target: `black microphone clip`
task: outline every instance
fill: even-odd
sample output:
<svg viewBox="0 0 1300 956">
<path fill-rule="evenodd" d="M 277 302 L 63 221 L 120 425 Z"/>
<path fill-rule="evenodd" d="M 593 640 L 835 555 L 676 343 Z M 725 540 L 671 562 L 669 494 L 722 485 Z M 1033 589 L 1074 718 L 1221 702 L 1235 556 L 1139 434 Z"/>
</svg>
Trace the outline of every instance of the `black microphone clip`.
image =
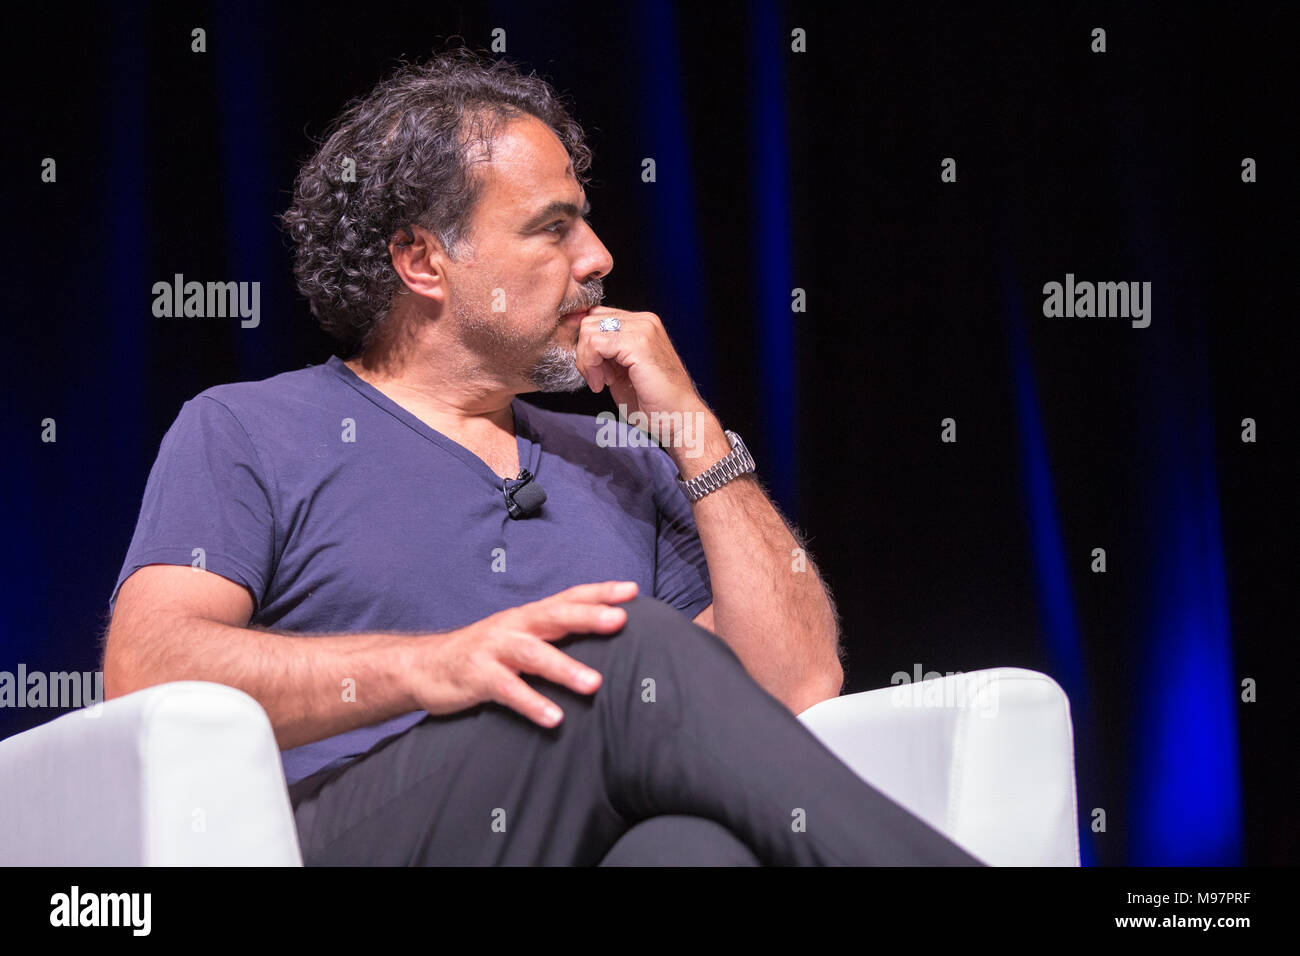
<svg viewBox="0 0 1300 956">
<path fill-rule="evenodd" d="M 522 519 L 536 514 L 546 500 L 546 493 L 527 469 L 523 469 L 516 480 L 518 484 L 513 488 L 507 488 L 508 480 L 503 479 L 502 490 L 509 516 L 513 519 Z"/>
</svg>

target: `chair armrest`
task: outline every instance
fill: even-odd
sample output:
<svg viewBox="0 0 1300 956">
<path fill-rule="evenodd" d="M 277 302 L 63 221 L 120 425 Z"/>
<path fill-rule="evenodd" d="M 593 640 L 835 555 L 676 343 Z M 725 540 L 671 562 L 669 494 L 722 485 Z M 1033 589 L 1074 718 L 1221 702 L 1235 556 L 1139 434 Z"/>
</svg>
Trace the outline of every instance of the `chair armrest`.
<svg viewBox="0 0 1300 956">
<path fill-rule="evenodd" d="M 838 697 L 817 704 L 798 715 L 811 732 L 864 780 L 990 865 L 1079 866 L 1073 738 L 1068 699 L 1057 683 L 1045 674 L 1018 668 L 995 668 Z"/>
<path fill-rule="evenodd" d="M 0 865 L 301 865 L 302 861 L 278 747 L 267 714 L 251 696 L 237 689 L 209 682 L 183 681 L 155 686 L 70 713 L 0 742 Z"/>
</svg>

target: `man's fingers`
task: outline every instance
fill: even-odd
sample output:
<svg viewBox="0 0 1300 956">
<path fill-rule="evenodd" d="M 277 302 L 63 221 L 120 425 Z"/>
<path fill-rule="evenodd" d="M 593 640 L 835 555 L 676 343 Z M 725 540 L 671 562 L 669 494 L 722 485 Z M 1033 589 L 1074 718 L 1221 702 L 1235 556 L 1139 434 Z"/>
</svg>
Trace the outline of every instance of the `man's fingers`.
<svg viewBox="0 0 1300 956">
<path fill-rule="evenodd" d="M 577 362 L 587 380 L 592 391 L 598 393 L 605 387 L 604 364 L 604 359 L 590 344 L 589 337 L 584 340 L 585 349 L 577 354 Z"/>
<path fill-rule="evenodd" d="M 555 640 L 570 634 L 592 633 L 607 634 L 621 629 L 626 622 L 626 611 L 619 607 L 602 604 L 549 599 L 526 607 L 527 614 L 522 630 L 544 640 Z"/>
<path fill-rule="evenodd" d="M 573 586 L 542 600 L 544 601 L 552 600 L 585 603 L 616 603 L 629 600 L 637 594 L 639 587 L 636 581 L 615 581 L 594 582 Z"/>
<path fill-rule="evenodd" d="M 601 684 L 600 674 L 547 643 L 571 634 L 612 634 L 622 629 L 627 619 L 626 610 L 615 605 L 635 597 L 639 589 L 636 581 L 605 581 L 574 586 L 545 599 L 504 612 L 498 623 L 514 636 L 497 645 L 496 663 L 487 677 L 486 698 L 511 708 L 542 726 L 553 727 L 563 719 L 559 708 L 519 677 L 517 672 L 537 675 L 579 693 L 593 693 Z"/>
<path fill-rule="evenodd" d="M 563 714 L 559 707 L 539 693 L 517 675 L 503 665 L 490 675 L 488 692 L 490 699 L 511 709 L 544 727 L 553 727 L 562 720 Z"/>
<path fill-rule="evenodd" d="M 619 365 L 618 355 L 627 343 L 627 331 L 613 332 L 601 332 L 598 327 L 602 319 L 614 316 L 625 322 L 630 320 L 629 313 L 606 308 L 598 312 L 594 310 L 582 319 L 576 350 L 576 363 L 594 392 L 599 392 L 610 382 L 605 370 L 605 361 Z"/>
<path fill-rule="evenodd" d="M 505 647 L 497 659 L 517 671 L 538 676 L 582 694 L 591 694 L 600 686 L 601 678 L 599 672 L 578 661 L 547 642 L 531 637 L 520 636 Z"/>
<path fill-rule="evenodd" d="M 599 392 L 605 387 L 604 364 L 604 358 L 592 345 L 589 335 L 584 334 L 580 338 L 579 344 L 576 354 L 576 363 L 584 376 L 593 392 Z"/>
</svg>

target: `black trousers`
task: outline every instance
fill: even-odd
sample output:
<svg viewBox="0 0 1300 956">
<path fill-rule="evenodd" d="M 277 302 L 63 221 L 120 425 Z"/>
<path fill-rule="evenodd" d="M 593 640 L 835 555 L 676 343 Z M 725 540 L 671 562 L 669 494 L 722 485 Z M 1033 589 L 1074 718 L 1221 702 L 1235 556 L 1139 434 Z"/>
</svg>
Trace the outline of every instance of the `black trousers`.
<svg viewBox="0 0 1300 956">
<path fill-rule="evenodd" d="M 604 675 L 599 691 L 587 697 L 528 674 L 523 678 L 562 707 L 566 715 L 559 726 L 545 729 L 495 702 L 424 721 L 379 743 L 346 766 L 315 774 L 290 787 L 305 865 L 984 865 L 947 838 L 864 782 L 819 742 L 790 711 L 755 682 L 726 643 L 659 600 L 640 596 L 627 603 L 628 621 L 617 635 L 571 635 L 556 646 Z"/>
</svg>

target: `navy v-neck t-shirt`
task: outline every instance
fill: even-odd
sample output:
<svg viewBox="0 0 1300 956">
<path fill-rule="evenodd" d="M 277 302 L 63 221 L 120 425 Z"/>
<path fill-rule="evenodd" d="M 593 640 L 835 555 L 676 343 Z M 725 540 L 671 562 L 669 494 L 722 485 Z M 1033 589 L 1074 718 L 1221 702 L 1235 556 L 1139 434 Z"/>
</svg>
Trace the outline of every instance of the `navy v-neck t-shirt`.
<svg viewBox="0 0 1300 956">
<path fill-rule="evenodd" d="M 547 492 L 539 513 L 520 520 L 509 518 L 499 477 L 478 456 L 419 420 L 333 357 L 326 363 L 252 382 L 217 385 L 185 403 L 164 438 L 148 479 L 134 535 L 110 600 L 110 612 L 122 581 L 149 563 L 199 566 L 246 587 L 256 603 L 250 626 L 305 633 L 430 632 L 460 628 L 504 609 L 540 599 L 579 583 L 635 579 L 643 594 L 653 594 L 693 618 L 713 601 L 708 570 L 689 504 L 675 483 L 676 467 L 663 449 L 644 443 L 643 433 L 593 417 L 552 412 L 513 399 L 519 459 Z M 289 784 L 328 766 L 338 766 L 422 719 L 421 710 L 282 752 Z"/>
</svg>

